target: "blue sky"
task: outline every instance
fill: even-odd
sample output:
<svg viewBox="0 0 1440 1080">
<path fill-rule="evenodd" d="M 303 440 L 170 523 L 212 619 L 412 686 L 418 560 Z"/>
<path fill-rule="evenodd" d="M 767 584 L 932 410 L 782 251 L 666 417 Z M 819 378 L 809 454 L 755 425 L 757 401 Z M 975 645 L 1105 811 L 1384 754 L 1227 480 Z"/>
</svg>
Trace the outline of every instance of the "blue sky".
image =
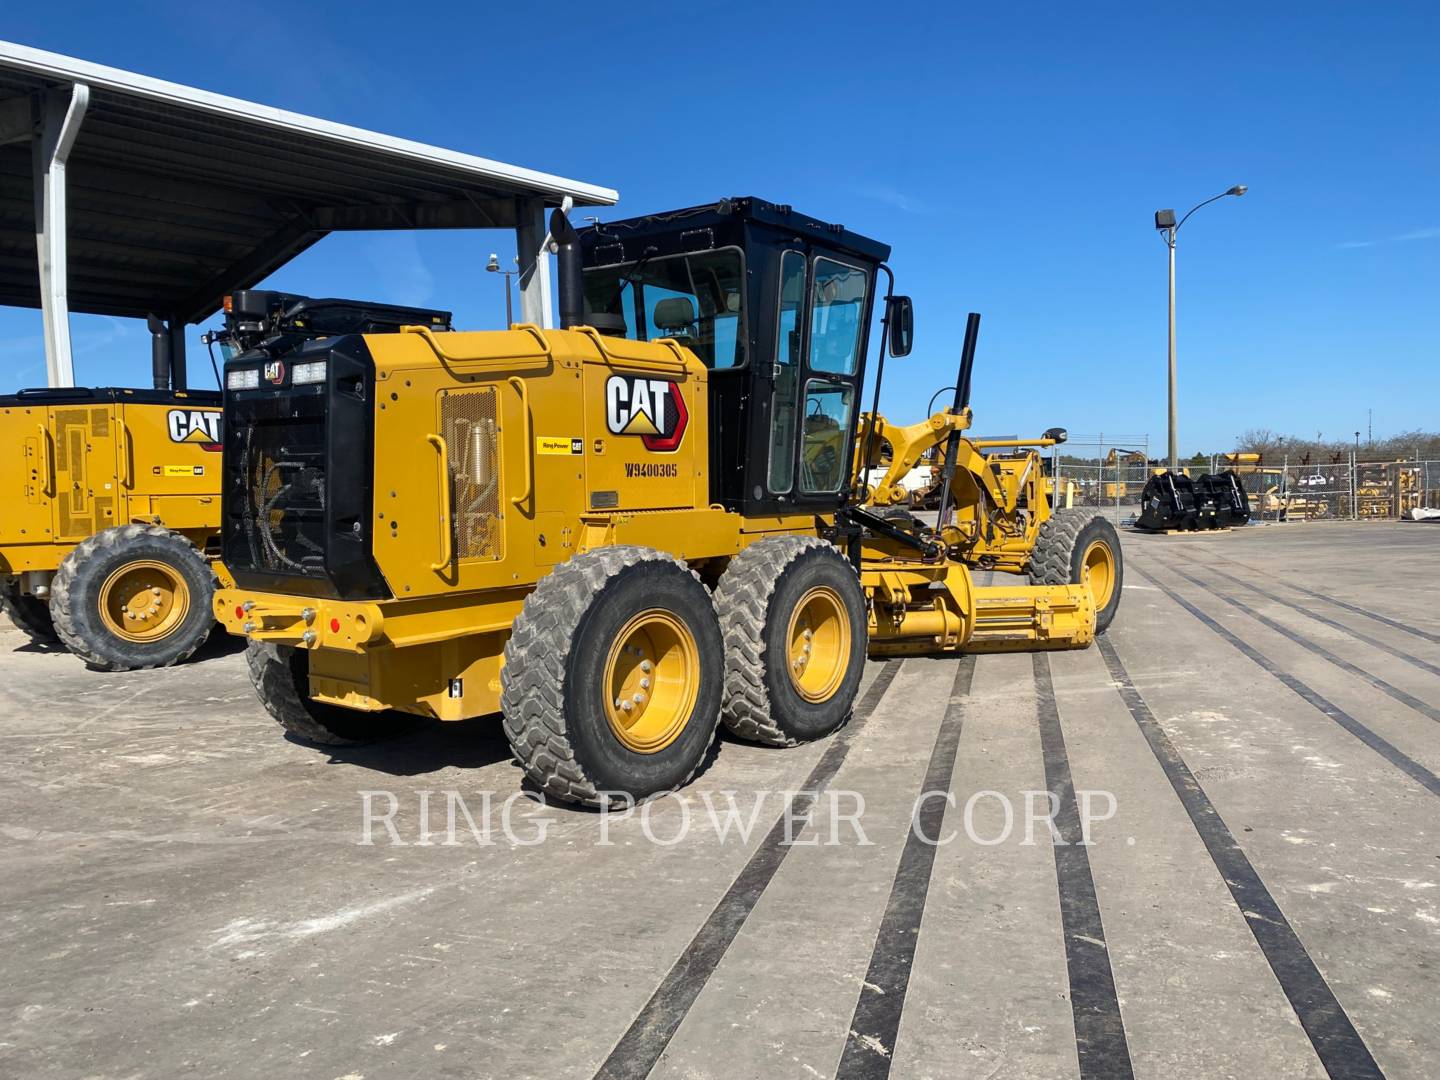
<svg viewBox="0 0 1440 1080">
<path fill-rule="evenodd" d="M 1240 181 L 1252 190 L 1201 210 L 1179 235 L 1181 451 L 1228 449 L 1236 433 L 1255 426 L 1301 435 L 1349 436 L 1374 409 L 1375 435 L 1438 426 L 1440 332 L 1440 7 L 1424 4 L 1105 5 L 957 4 L 578 5 L 295 3 L 266 5 L 117 4 L 11 5 L 2 34 L 26 44 L 613 187 L 623 195 L 615 217 L 749 193 L 785 203 L 891 243 L 900 288 L 916 298 L 917 350 L 892 368 L 881 410 L 911 420 L 953 375 L 967 310 L 984 313 L 974 394 L 978 430 L 1028 434 L 1059 423 L 1075 433 L 1149 436 L 1153 454 L 1163 453 L 1165 434 L 1165 249 L 1151 226 L 1155 208 L 1185 208 Z M 466 329 L 503 322 L 503 293 L 483 262 L 510 239 L 503 233 L 331 236 L 272 279 L 287 290 L 450 307 Z M 149 351 L 143 328 L 117 320 L 75 317 L 77 379 L 94 383 L 146 383 Z M 38 313 L 0 308 L 0 359 L 9 385 L 44 382 Z M 192 380 L 207 381 L 203 350 L 192 351 Z"/>
</svg>

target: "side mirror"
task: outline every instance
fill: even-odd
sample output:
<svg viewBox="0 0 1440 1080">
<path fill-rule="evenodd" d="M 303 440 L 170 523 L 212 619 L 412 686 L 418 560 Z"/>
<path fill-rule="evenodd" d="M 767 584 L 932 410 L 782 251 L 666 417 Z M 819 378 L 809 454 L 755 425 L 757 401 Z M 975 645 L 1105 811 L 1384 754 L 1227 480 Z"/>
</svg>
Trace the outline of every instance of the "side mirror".
<svg viewBox="0 0 1440 1080">
<path fill-rule="evenodd" d="M 890 296 L 887 302 L 886 322 L 888 326 L 889 350 L 892 357 L 899 358 L 907 356 L 911 351 L 913 344 L 913 305 L 910 296 Z"/>
</svg>

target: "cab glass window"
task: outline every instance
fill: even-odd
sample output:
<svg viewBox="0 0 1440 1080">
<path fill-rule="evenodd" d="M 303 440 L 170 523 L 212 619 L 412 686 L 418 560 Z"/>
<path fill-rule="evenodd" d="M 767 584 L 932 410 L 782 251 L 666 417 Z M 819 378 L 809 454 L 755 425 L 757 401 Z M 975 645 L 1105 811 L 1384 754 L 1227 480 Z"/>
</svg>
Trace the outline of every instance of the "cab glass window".
<svg viewBox="0 0 1440 1080">
<path fill-rule="evenodd" d="M 802 317 L 805 294 L 806 259 L 801 251 L 787 251 L 782 255 L 775 378 L 771 406 L 771 435 L 769 457 L 769 487 L 772 493 L 780 494 L 790 491 L 793 478 L 801 349 Z"/>
<path fill-rule="evenodd" d="M 587 269 L 584 274 L 587 315 L 597 315 L 597 329 L 639 341 L 673 338 L 694 352 L 710 368 L 736 367 L 744 362 L 744 334 L 742 329 L 744 269 L 742 255 L 736 248 L 649 259 L 612 266 Z"/>
<path fill-rule="evenodd" d="M 825 258 L 816 258 L 815 263 L 814 300 L 811 320 L 810 365 L 812 371 L 852 376 L 857 370 L 860 352 L 862 324 L 868 292 L 868 275 L 865 271 Z"/>
<path fill-rule="evenodd" d="M 837 493 L 845 479 L 844 452 L 852 414 L 853 386 L 823 381 L 811 381 L 806 387 L 801 477 L 801 490 L 807 493 Z"/>
</svg>

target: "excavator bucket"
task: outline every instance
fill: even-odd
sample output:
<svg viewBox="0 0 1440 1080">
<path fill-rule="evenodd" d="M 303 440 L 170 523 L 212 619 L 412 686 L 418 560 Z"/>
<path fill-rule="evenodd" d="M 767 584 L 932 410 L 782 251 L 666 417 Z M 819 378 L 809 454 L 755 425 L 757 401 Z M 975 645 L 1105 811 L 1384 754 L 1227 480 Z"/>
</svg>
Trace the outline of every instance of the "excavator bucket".
<svg viewBox="0 0 1440 1080">
<path fill-rule="evenodd" d="M 1149 531 L 1191 530 L 1200 526 L 1195 487 L 1189 476 L 1167 471 L 1151 477 L 1142 492 L 1142 508 L 1135 527 Z"/>
<path fill-rule="evenodd" d="M 1222 473 L 1201 475 L 1194 483 L 1197 503 L 1202 519 L 1209 519 L 1214 527 L 1222 528 L 1243 526 L 1249 522 L 1250 510 L 1248 495 L 1236 472 L 1228 470 Z"/>
<path fill-rule="evenodd" d="M 1234 471 L 1203 475 L 1192 481 L 1188 476 L 1167 471 L 1153 476 L 1147 483 L 1142 495 L 1142 508 L 1135 527 L 1150 531 L 1184 531 L 1232 527 L 1247 524 L 1250 516 L 1248 496 Z"/>
</svg>

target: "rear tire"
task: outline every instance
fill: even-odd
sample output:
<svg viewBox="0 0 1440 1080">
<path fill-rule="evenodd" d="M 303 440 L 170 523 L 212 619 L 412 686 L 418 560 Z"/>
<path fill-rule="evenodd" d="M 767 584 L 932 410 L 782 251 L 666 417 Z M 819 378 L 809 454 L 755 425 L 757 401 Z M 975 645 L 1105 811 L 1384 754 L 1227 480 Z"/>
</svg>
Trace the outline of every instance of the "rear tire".
<svg viewBox="0 0 1440 1080">
<path fill-rule="evenodd" d="M 304 649 L 251 640 L 247 642 L 246 659 L 250 678 L 264 707 L 290 734 L 308 743 L 324 746 L 356 745 L 391 737 L 414 725 L 414 717 L 396 712 L 372 713 L 314 701 L 309 696 L 309 652 Z"/>
<path fill-rule="evenodd" d="M 1108 519 L 1086 508 L 1056 510 L 1041 526 L 1029 567 L 1031 583 L 1049 585 L 1090 584 L 1096 600 L 1096 634 L 1103 633 L 1114 619 L 1120 602 L 1123 584 L 1123 559 L 1118 532 Z"/>
<path fill-rule="evenodd" d="M 0 585 L 0 607 L 16 628 L 25 634 L 36 644 L 51 645 L 58 641 L 49 606 L 45 600 L 22 593 L 17 582 L 11 581 Z"/>
<path fill-rule="evenodd" d="M 62 562 L 52 582 L 50 608 L 58 637 L 70 650 L 98 671 L 123 671 L 171 666 L 192 656 L 213 629 L 212 598 L 217 583 L 206 559 L 187 538 L 159 526 L 130 525 L 105 530 L 79 543 Z"/>
<path fill-rule="evenodd" d="M 758 541 L 733 559 L 720 580 L 715 596 L 725 639 L 725 698 L 721 718 L 738 737 L 772 746 L 792 746 L 828 735 L 848 721 L 864 666 L 868 636 L 865 596 L 853 567 L 832 544 L 814 537 L 777 537 Z"/>
<path fill-rule="evenodd" d="M 695 775 L 712 743 L 719 716 L 724 654 L 719 625 L 709 593 L 694 572 L 671 556 L 646 547 L 617 545 L 582 552 L 543 578 L 525 602 L 505 649 L 501 703 L 504 729 L 518 761 L 529 779 L 545 793 L 566 801 L 596 806 L 617 801 L 617 793 L 638 800 L 681 787 Z"/>
</svg>

